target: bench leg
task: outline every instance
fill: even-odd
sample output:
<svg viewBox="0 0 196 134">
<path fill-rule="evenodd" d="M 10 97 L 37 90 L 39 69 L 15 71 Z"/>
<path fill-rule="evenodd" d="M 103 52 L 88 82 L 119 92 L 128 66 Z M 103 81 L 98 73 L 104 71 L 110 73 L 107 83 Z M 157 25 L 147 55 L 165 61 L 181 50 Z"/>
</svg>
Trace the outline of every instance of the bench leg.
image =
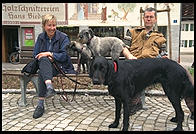
<svg viewBox="0 0 196 134">
<path fill-rule="evenodd" d="M 36 94 L 38 95 L 38 77 L 37 76 L 33 76 L 31 79 L 32 83 L 33 83 L 36 90 Z"/>
<path fill-rule="evenodd" d="M 145 90 L 143 90 L 141 94 L 142 107 L 144 110 L 147 110 L 147 107 L 145 103 Z"/>
<path fill-rule="evenodd" d="M 38 92 L 38 77 L 36 76 L 30 77 L 24 76 L 20 76 L 20 81 L 21 95 L 21 103 L 20 101 L 19 106 L 27 106 L 26 95 L 27 85 L 29 81 L 32 81 L 35 87 L 36 91 L 37 94 Z"/>
<path fill-rule="evenodd" d="M 20 76 L 20 81 L 21 95 L 21 103 L 20 101 L 19 106 L 26 106 L 27 105 L 26 96 L 26 89 L 28 81 L 27 80 L 24 76 Z"/>
</svg>

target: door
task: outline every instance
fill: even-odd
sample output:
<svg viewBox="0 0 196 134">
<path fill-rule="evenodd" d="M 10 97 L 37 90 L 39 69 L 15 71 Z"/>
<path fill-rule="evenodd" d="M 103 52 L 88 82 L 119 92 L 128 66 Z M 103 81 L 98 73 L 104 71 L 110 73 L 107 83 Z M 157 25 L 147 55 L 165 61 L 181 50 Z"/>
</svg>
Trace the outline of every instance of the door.
<svg viewBox="0 0 196 134">
<path fill-rule="evenodd" d="M 3 37 L 2 44 L 2 62 L 7 62 L 9 61 L 8 58 L 11 53 L 15 51 L 16 51 L 15 48 L 17 45 L 19 48 L 18 32 L 18 28 L 20 27 L 14 26 L 3 26 L 2 39 Z"/>
</svg>

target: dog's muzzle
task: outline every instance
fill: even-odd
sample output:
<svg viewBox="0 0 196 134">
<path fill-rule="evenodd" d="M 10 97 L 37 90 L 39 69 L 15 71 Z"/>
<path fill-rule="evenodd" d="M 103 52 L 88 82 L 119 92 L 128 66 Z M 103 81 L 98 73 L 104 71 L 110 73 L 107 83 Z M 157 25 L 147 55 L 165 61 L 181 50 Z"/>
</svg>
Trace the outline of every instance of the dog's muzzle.
<svg viewBox="0 0 196 134">
<path fill-rule="evenodd" d="M 93 78 L 93 84 L 96 85 L 100 85 L 101 84 L 98 78 Z"/>
</svg>

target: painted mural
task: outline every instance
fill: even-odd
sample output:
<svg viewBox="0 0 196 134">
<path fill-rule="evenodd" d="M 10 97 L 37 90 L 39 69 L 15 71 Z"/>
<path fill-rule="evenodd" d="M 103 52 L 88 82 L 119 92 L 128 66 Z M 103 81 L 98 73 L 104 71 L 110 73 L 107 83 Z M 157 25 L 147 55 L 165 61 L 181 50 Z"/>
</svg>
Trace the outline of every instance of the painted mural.
<svg viewBox="0 0 196 134">
<path fill-rule="evenodd" d="M 171 9 L 171 17 L 175 17 L 172 19 L 176 19 L 176 20 L 180 19 L 179 16 L 180 3 L 175 4 L 171 3 L 70 3 L 68 5 L 68 20 L 70 25 L 139 25 L 140 23 L 140 8 L 145 9 L 149 7 L 154 7 L 155 5 L 156 4 L 158 10 L 168 9 L 167 8 L 168 4 Z M 163 13 L 158 13 L 158 19 L 162 18 L 161 22 L 160 20 L 158 21 L 159 25 L 164 25 L 168 23 L 167 17 L 167 13 Z"/>
</svg>

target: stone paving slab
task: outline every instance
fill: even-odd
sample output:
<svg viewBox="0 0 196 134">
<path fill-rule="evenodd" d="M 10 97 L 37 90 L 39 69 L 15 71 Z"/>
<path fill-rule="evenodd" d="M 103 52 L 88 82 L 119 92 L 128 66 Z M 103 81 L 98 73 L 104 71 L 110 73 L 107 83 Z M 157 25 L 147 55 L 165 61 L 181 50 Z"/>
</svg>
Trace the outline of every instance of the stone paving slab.
<svg viewBox="0 0 196 134">
<path fill-rule="evenodd" d="M 62 99 L 59 95 L 57 95 L 45 101 L 45 112 L 43 116 L 37 119 L 33 119 L 32 116 L 37 103 L 38 98 L 33 94 L 27 94 L 27 101 L 28 105 L 26 107 L 22 107 L 18 106 L 20 99 L 21 94 L 12 94 L 8 93 L 6 94 L 2 94 L 2 130 L 5 131 L 118 131 L 122 129 L 122 116 L 118 128 L 108 128 L 108 125 L 112 123 L 114 119 L 114 100 L 112 96 L 106 95 L 78 95 L 77 93 L 75 100 L 72 102 L 67 102 Z M 135 115 L 130 116 L 129 127 L 129 131 L 170 131 L 176 127 L 176 123 L 173 123 L 169 121 L 174 115 L 174 110 L 166 96 L 147 96 L 145 100 L 146 102 L 147 110 L 142 110 L 138 111 Z M 186 131 L 194 131 L 194 121 L 190 119 L 190 113 L 183 99 L 182 103 L 182 107 L 185 113 L 185 116 L 183 124 L 183 129 Z"/>
</svg>

